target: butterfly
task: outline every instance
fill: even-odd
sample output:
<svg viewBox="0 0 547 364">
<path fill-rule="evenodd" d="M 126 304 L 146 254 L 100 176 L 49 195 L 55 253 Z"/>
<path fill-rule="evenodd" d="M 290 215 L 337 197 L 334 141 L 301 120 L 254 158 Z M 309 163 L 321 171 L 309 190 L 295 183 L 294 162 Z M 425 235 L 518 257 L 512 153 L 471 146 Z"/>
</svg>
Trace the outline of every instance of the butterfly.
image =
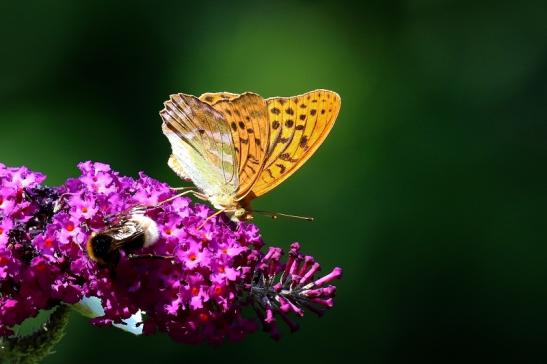
<svg viewBox="0 0 547 364">
<path fill-rule="evenodd" d="M 192 181 L 199 191 L 193 191 L 195 196 L 208 201 L 220 212 L 225 212 L 235 221 L 252 219 L 251 200 L 266 193 L 284 181 L 303 165 L 323 142 L 332 128 L 339 112 L 341 104 L 340 96 L 332 91 L 319 89 L 301 95 L 290 97 L 276 97 L 265 99 L 257 94 L 249 92 L 237 94 L 227 92 L 202 94 L 198 97 L 181 93 L 171 95 L 160 112 L 163 121 L 162 128 L 172 147 L 172 153 L 168 161 L 169 167 L 183 180 Z"/>
</svg>

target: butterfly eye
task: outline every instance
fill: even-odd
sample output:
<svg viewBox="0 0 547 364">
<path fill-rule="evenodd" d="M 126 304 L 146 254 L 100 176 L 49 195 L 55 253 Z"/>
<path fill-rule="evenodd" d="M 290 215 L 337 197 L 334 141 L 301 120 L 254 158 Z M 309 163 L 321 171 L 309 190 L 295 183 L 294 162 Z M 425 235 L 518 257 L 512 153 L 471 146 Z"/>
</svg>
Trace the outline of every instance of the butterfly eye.
<svg viewBox="0 0 547 364">
<path fill-rule="evenodd" d="M 239 208 L 234 211 L 234 216 L 238 218 L 240 218 L 246 214 L 246 210 L 242 208 Z"/>
</svg>

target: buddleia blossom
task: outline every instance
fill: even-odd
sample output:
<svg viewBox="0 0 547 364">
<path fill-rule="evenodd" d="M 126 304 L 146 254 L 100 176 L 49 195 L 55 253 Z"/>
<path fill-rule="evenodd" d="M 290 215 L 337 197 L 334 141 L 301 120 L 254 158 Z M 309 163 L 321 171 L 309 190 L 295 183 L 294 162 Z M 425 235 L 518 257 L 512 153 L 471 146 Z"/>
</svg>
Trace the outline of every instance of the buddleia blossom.
<svg viewBox="0 0 547 364">
<path fill-rule="evenodd" d="M 293 332 L 299 329 L 295 321 L 290 318 L 291 313 L 297 316 L 303 316 L 306 308 L 320 316 L 326 310 L 334 306 L 333 300 L 336 290 L 335 286 L 326 284 L 342 276 L 341 268 L 335 268 L 328 274 L 318 279 L 314 279 L 321 266 L 316 262 L 312 256 L 305 256 L 300 253 L 300 244 L 294 242 L 290 248 L 288 260 L 284 265 L 281 260 L 283 253 L 282 249 L 272 246 L 265 255 L 263 255 L 252 271 L 252 278 L 243 285 L 248 295 L 249 302 L 253 307 L 264 325 L 264 330 L 270 332 L 274 339 L 278 339 L 280 335 L 276 321 L 279 316 L 290 328 Z"/>
<path fill-rule="evenodd" d="M 258 318 L 274 337 L 279 337 L 275 317 L 280 317 L 294 330 L 296 325 L 290 316 L 302 316 L 307 309 L 318 313 L 333 306 L 334 286 L 324 285 L 341 274 L 338 268 L 323 278 L 315 279 L 320 265 L 311 257 L 301 255 L 298 243 L 291 246 L 286 264 L 281 262 L 282 252 L 281 248 L 269 248 L 266 253 L 262 252 L 263 242 L 257 226 L 246 223 L 233 223 L 223 216 L 205 220 L 215 212 L 203 204 L 194 204 L 186 197 L 173 198 L 175 193 L 169 186 L 141 173 L 136 179 L 119 175 L 106 164 L 87 162 L 79 165 L 81 176 L 67 180 L 62 186 L 51 188 L 42 186 L 46 176 L 23 168 L 10 168 L 0 165 L 0 336 L 11 335 L 11 327 L 43 310 L 63 304 L 75 304 L 92 297 L 101 301 L 102 313 L 90 321 L 97 326 L 122 325 L 130 317 L 140 317 L 143 334 L 163 332 L 178 342 L 189 343 L 209 342 L 220 343 L 228 339 L 236 341 L 257 328 L 257 318 L 244 314 L 245 306 L 252 306 L 258 314 Z M 86 245 L 92 234 L 108 229 L 115 216 L 136 206 L 148 206 L 146 215 L 155 221 L 159 230 L 159 239 L 155 244 L 139 251 L 143 259 L 131 259 L 122 249 L 118 264 L 106 267 L 99 265 L 87 255 Z"/>
</svg>

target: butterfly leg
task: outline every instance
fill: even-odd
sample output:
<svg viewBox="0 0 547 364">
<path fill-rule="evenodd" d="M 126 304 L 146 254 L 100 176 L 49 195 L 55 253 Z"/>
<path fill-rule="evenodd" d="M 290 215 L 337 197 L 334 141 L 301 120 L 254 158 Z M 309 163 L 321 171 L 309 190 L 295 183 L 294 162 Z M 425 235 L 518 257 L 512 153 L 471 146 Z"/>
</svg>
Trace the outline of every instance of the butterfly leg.
<svg viewBox="0 0 547 364">
<path fill-rule="evenodd" d="M 162 201 L 161 201 L 153 207 L 158 207 L 179 197 L 190 194 L 194 195 L 195 197 L 200 198 L 200 193 L 194 190 L 189 190 L 182 192 L 175 195 Z"/>
<path fill-rule="evenodd" d="M 169 256 L 150 254 L 151 253 L 147 254 L 129 254 L 128 257 L 129 260 L 149 259 L 168 260 L 172 259 L 175 257 L 173 256 Z"/>
<path fill-rule="evenodd" d="M 178 187 L 170 188 L 175 191 L 180 191 L 192 189 L 196 189 L 196 187 L 191 186 L 188 186 L 184 187 Z"/>
<path fill-rule="evenodd" d="M 216 216 L 226 211 L 226 209 L 222 209 L 215 212 L 215 213 L 207 217 L 197 228 L 197 230 L 199 230 L 210 220 Z"/>
</svg>

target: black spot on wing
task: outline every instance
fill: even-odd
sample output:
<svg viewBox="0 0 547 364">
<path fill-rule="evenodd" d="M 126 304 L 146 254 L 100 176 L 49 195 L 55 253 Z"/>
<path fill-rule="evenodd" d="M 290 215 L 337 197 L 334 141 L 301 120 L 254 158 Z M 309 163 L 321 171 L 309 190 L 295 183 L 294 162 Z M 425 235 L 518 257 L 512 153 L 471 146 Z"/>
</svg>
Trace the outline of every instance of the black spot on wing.
<svg viewBox="0 0 547 364">
<path fill-rule="evenodd" d="M 275 165 L 278 167 L 279 167 L 280 171 L 281 174 L 285 173 L 286 169 L 285 165 L 279 163 Z"/>
</svg>

